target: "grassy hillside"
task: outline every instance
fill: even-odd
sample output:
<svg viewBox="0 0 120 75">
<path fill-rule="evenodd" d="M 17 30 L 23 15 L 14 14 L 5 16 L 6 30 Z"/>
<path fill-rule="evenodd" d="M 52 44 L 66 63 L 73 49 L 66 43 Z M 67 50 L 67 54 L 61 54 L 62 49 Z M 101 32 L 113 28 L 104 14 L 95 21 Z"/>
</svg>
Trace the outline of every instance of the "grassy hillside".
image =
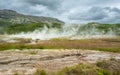
<svg viewBox="0 0 120 75">
<path fill-rule="evenodd" d="M 50 28 L 61 28 L 63 24 L 59 23 L 54 23 L 56 22 L 51 23 L 43 22 L 39 22 L 37 23 L 23 24 L 18 24 L 5 27 L 4 29 L 6 33 L 12 34 L 24 32 L 31 32 L 37 29 L 37 30 L 41 30 L 45 27 Z"/>
<path fill-rule="evenodd" d="M 100 35 L 101 34 L 109 34 L 114 33 L 112 34 L 120 35 L 120 24 L 108 24 L 94 23 L 89 23 L 85 25 L 84 25 L 79 28 L 79 31 L 83 31 L 85 35 L 86 34 L 89 34 L 87 33 L 95 35 L 96 34 Z M 79 35 L 81 32 L 78 32 Z"/>
<path fill-rule="evenodd" d="M 5 33 L 12 34 L 24 32 L 31 32 L 37 29 L 37 30 L 41 30 L 40 31 L 44 29 L 44 27 L 48 28 L 49 30 L 50 28 L 55 29 L 53 28 L 57 29 L 57 31 L 61 30 L 61 33 L 65 32 L 69 32 L 71 33 L 73 31 L 74 35 L 104 35 L 108 34 L 113 35 L 120 35 L 120 24 L 107 24 L 93 23 L 89 23 L 81 26 L 77 25 L 70 25 L 66 27 L 68 28 L 64 28 L 64 24 L 56 22 L 35 22 L 33 23 L 17 24 L 11 25 L 7 25 L 7 23 L 5 27 L 5 24 L 3 27 L 1 24 L 0 29 L 0 33 Z M 75 32 L 74 30 L 75 28 L 76 30 Z"/>
<path fill-rule="evenodd" d="M 42 28 L 45 24 L 48 28 L 49 26 L 56 27 L 58 26 L 58 28 L 60 24 L 64 24 L 65 23 L 55 18 L 48 17 L 44 17 L 40 16 L 41 17 L 37 16 L 25 15 L 17 12 L 13 10 L 9 10 L 5 9 L 4 10 L 0 10 L 0 34 L 4 34 L 5 32 L 10 33 L 14 33 L 25 32 L 32 31 L 36 29 L 41 28 Z M 56 26 L 53 26 L 54 24 Z M 49 23 L 50 25 L 48 25 Z M 53 25 L 51 25 L 52 23 Z"/>
</svg>

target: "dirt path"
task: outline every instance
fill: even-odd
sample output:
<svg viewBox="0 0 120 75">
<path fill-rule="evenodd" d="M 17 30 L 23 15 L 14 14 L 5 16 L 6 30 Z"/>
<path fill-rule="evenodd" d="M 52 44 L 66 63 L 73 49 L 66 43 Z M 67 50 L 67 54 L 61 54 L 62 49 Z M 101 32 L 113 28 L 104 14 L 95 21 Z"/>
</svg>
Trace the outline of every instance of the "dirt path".
<svg viewBox="0 0 120 75">
<path fill-rule="evenodd" d="M 23 51 L 17 50 L 1 51 L 0 52 L 0 75 L 7 74 L 5 75 L 16 73 L 14 72 L 18 72 L 26 74 L 31 74 L 38 68 L 46 69 L 48 71 L 54 71 L 58 70 L 67 66 L 70 66 L 75 65 L 79 63 L 94 63 L 100 60 L 112 58 L 120 59 L 120 53 L 101 52 L 97 51 L 85 50 L 84 51 L 79 49 L 80 50 L 66 50 L 68 49 L 64 50 L 49 50 L 45 49 L 47 50 L 21 50 Z"/>
</svg>

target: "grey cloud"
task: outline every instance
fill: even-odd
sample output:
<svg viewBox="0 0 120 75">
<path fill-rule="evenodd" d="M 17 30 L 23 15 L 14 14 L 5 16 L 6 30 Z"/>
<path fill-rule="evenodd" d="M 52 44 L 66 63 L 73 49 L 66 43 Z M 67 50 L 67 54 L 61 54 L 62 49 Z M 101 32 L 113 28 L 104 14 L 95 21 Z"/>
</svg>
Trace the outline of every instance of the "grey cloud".
<svg viewBox="0 0 120 75">
<path fill-rule="evenodd" d="M 81 20 L 88 21 L 103 22 L 108 23 L 106 22 L 111 23 L 120 22 L 120 9 L 119 8 L 105 7 L 93 7 L 83 12 L 79 11 L 81 12 L 71 14 L 69 17 L 69 19 L 74 20 L 79 20 L 80 21 Z"/>
<path fill-rule="evenodd" d="M 54 10 L 58 9 L 61 4 L 62 0 L 21 0 L 32 5 L 40 5 L 47 6 L 49 9 Z"/>
<path fill-rule="evenodd" d="M 76 0 L 78 1 L 72 0 L 0 0 L 0 9 L 10 9 L 15 10 L 21 13 L 29 15 L 42 16 L 54 17 L 64 21 L 67 22 L 88 22 L 92 21 L 103 22 L 120 22 L 120 9 L 119 9 L 120 7 L 118 3 L 120 2 L 120 1 L 116 0 Z"/>
<path fill-rule="evenodd" d="M 22 7 L 22 3 L 24 6 L 24 4 L 32 6 L 39 5 L 47 6 L 49 9 L 57 9 L 60 5 L 62 2 L 62 0 L 0 0 L 0 8 L 5 8 L 6 7 L 11 8 L 13 4 L 14 6 L 16 4 L 16 6 L 20 4 L 21 4 Z M 15 8 L 16 7 L 14 7 L 14 8 Z"/>
<path fill-rule="evenodd" d="M 55 17 L 51 15 L 54 14 L 55 16 L 55 12 L 52 11 L 57 11 L 57 8 L 59 8 L 60 2 L 60 0 L 51 0 L 53 1 L 47 0 L 0 0 L 0 8 L 3 9 L 10 9 L 15 10 L 21 13 L 29 15 L 44 16 L 46 16 Z"/>
<path fill-rule="evenodd" d="M 103 9 L 102 11 L 102 8 L 96 7 L 92 7 L 92 8 L 84 12 L 79 11 L 81 12 L 70 14 L 72 15 L 68 18 L 76 20 L 80 19 L 81 21 L 81 19 L 84 20 L 94 20 L 105 19 L 103 18 L 107 17 L 106 13 Z"/>
</svg>

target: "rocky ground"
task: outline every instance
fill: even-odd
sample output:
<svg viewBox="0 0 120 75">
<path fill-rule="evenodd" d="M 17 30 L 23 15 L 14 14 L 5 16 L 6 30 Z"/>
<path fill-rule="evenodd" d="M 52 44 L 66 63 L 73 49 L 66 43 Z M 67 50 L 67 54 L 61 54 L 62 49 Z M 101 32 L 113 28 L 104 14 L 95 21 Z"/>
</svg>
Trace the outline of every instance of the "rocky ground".
<svg viewBox="0 0 120 75">
<path fill-rule="evenodd" d="M 0 75 L 8 75 L 12 74 L 11 75 L 18 72 L 18 73 L 27 74 L 32 74 L 35 70 L 39 68 L 47 70 L 49 72 L 53 72 L 57 70 L 59 70 L 63 68 L 68 66 L 72 66 L 80 63 L 96 63 L 96 62 L 101 60 L 113 58 L 118 59 L 120 59 L 120 53 L 103 52 L 91 50 L 83 50 L 77 49 L 79 50 L 74 49 L 70 50 L 65 49 L 63 50 L 64 49 L 54 50 L 49 50 L 51 49 L 47 50 L 48 49 L 44 50 L 35 49 L 37 50 L 30 49 L 32 50 L 12 50 L 4 51 L 0 51 Z"/>
</svg>

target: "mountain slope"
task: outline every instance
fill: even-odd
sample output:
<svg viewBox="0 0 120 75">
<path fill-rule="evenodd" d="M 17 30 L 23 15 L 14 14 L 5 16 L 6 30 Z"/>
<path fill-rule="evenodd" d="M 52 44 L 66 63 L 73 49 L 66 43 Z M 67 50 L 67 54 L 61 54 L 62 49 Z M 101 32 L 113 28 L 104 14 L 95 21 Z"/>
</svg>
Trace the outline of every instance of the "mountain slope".
<svg viewBox="0 0 120 75">
<path fill-rule="evenodd" d="M 25 15 L 18 13 L 17 12 L 12 10 L 8 10 L 4 9 L 5 10 L 0 10 L 0 26 L 8 25 L 17 24 L 27 23 L 38 22 L 52 22 L 63 23 L 65 23 L 55 18 L 45 17 L 41 17 L 33 16 Z"/>
<path fill-rule="evenodd" d="M 44 17 L 40 16 L 42 17 L 35 16 L 25 15 L 18 13 L 17 12 L 12 10 L 8 10 L 4 9 L 5 10 L 0 10 L 0 34 L 9 33 L 14 33 L 23 31 L 24 32 L 33 31 L 38 28 L 42 28 L 47 25 L 47 27 L 62 27 L 60 26 L 64 24 L 64 22 L 57 19 L 56 18 Z"/>
</svg>

